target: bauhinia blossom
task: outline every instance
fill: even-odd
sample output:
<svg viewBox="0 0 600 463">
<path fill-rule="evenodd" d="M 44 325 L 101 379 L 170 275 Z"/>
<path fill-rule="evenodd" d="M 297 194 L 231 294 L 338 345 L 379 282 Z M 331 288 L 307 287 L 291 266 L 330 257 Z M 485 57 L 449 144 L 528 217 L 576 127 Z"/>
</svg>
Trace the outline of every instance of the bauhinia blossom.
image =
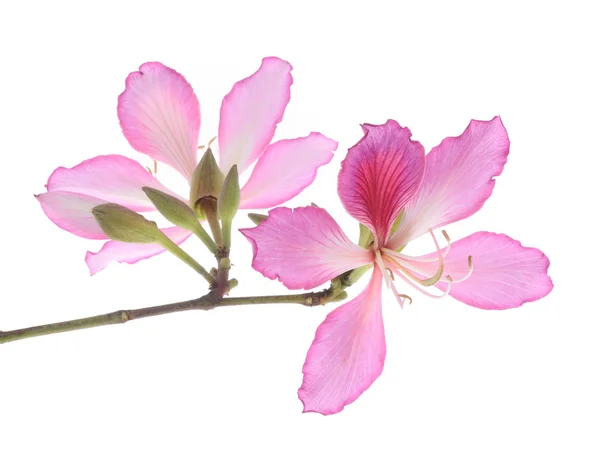
<svg viewBox="0 0 600 463">
<path fill-rule="evenodd" d="M 254 169 L 241 191 L 240 209 L 273 207 L 293 198 L 314 180 L 317 169 L 331 160 L 338 143 L 316 132 L 302 138 L 281 140 L 271 144 L 277 124 L 281 121 L 289 99 L 292 80 L 290 63 L 277 58 L 265 58 L 256 73 L 236 83 L 222 101 L 217 141 L 220 154 L 219 167 L 225 175 L 236 164 L 240 175 L 254 163 Z M 199 102 L 191 86 L 182 75 L 158 62 L 148 62 L 127 77 L 125 90 L 118 98 L 118 117 L 124 135 L 133 148 L 154 160 L 168 165 L 175 169 L 190 183 L 198 161 L 197 155 L 201 120 Z M 151 187 L 187 201 L 168 189 L 135 160 L 119 155 L 96 156 L 72 168 L 60 167 L 53 172 L 46 185 L 47 192 L 36 196 L 46 214 L 60 228 L 85 238 L 99 240 L 108 239 L 92 215 L 92 208 L 104 203 L 116 203 L 138 212 L 154 211 L 155 207 L 143 191 L 142 187 Z M 108 240 L 98 252 L 87 252 L 86 261 L 92 275 L 113 261 L 133 263 L 165 251 L 159 244 L 134 244 Z M 177 226 L 161 230 L 179 245 L 190 236 L 190 232 Z"/>
<path fill-rule="evenodd" d="M 303 368 L 304 378 L 299 394 L 305 410 L 328 414 L 338 412 L 358 398 L 382 372 L 386 351 L 382 314 L 381 291 L 383 280 L 402 304 L 411 297 L 400 292 L 398 283 L 404 283 L 407 292 L 415 291 L 434 297 L 449 295 L 469 305 L 484 309 L 508 309 L 545 297 L 554 286 L 547 273 L 549 260 L 540 250 L 527 247 L 503 234 L 479 232 L 453 243 L 444 230 L 445 247 L 440 246 L 434 230 L 470 216 L 478 210 L 490 196 L 497 176 L 502 172 L 509 150 L 509 140 L 500 118 L 489 121 L 472 121 L 461 136 L 446 138 L 426 156 L 421 143 L 411 140 L 411 132 L 392 120 L 382 125 L 363 124 L 365 136 L 348 152 L 338 177 L 338 193 L 347 212 L 370 230 L 363 247 L 352 243 L 330 215 L 319 207 L 275 208 L 258 227 L 241 231 L 252 243 L 254 252 L 253 267 L 267 277 L 280 280 L 289 289 L 312 289 L 352 269 L 368 265 L 374 268 L 369 283 L 357 297 L 332 311 L 318 328 Z M 403 252 L 408 242 L 423 235 L 431 236 L 434 252 L 416 258 Z"/>
</svg>

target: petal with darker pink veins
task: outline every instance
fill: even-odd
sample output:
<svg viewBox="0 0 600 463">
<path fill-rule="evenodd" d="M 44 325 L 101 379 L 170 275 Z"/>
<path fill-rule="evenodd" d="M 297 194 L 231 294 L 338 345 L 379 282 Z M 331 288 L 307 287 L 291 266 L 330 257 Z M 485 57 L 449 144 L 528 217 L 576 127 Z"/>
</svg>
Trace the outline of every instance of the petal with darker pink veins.
<svg viewBox="0 0 600 463">
<path fill-rule="evenodd" d="M 165 251 L 165 249 L 156 243 L 148 243 L 144 244 L 119 242 L 111 240 L 105 243 L 98 252 L 87 251 L 85 260 L 92 276 L 107 267 L 111 262 L 127 263 L 132 264 L 157 255 Z M 178 227 L 169 227 L 161 230 L 173 241 L 179 245 L 185 241 L 192 233 Z"/>
<path fill-rule="evenodd" d="M 313 133 L 306 137 L 279 141 L 269 146 L 266 151 L 259 159 L 254 168 L 250 177 L 241 191 L 241 209 L 267 208 L 279 205 L 296 196 L 314 181 L 318 168 L 328 163 L 332 158 L 338 143 L 318 133 Z"/>
<path fill-rule="evenodd" d="M 275 57 L 263 58 L 261 66 L 254 74 L 236 83 L 230 92 L 223 98 L 220 114 L 218 137 L 221 170 L 226 173 L 233 165 L 237 165 L 241 175 L 255 160 L 261 156 L 273 138 L 277 124 L 282 120 L 285 109 L 290 99 L 290 88 L 293 82 L 291 74 L 292 67 L 289 63 Z"/>
<path fill-rule="evenodd" d="M 125 90 L 118 98 L 118 116 L 124 135 L 133 148 L 148 155 L 153 159 L 169 165 L 177 170 L 189 181 L 197 164 L 197 148 L 200 125 L 200 109 L 198 100 L 191 86 L 182 75 L 158 62 L 149 62 L 141 65 L 139 71 L 133 72 L 127 77 Z"/>
<path fill-rule="evenodd" d="M 381 288 L 382 275 L 379 269 L 375 267 L 369 284 L 357 297 L 332 311 L 318 328 L 313 342 L 308 352 L 303 369 L 303 383 L 297 394 L 304 405 L 304 412 L 316 412 L 326 415 L 340 412 L 347 405 L 355 401 L 382 373 L 386 354 L 385 334 L 382 317 Z"/>
<path fill-rule="evenodd" d="M 449 253 L 444 259 L 444 275 L 449 275 L 456 282 L 468 277 L 463 281 L 453 284 L 449 294 L 460 301 L 477 308 L 499 310 L 518 307 L 525 303 L 543 298 L 552 290 L 553 284 L 548 274 L 549 258 L 537 248 L 525 247 L 519 242 L 505 235 L 487 232 L 478 232 L 451 244 Z M 436 254 L 431 254 L 423 257 L 432 259 L 432 263 L 411 262 L 411 264 L 418 267 L 422 275 L 433 275 L 437 267 Z M 444 292 L 447 287 L 447 283 L 442 280 L 435 285 Z M 469 277 L 468 259 L 472 255 L 472 273 Z"/>
<path fill-rule="evenodd" d="M 434 229 L 470 216 L 480 209 L 491 194 L 495 183 L 494 177 L 501 174 L 509 152 L 509 140 L 505 128 L 498 116 L 489 121 L 472 120 L 462 135 L 445 139 L 426 156 L 425 161 L 426 165 L 424 179 L 419 189 L 407 205 L 399 226 L 387 247 L 395 249 L 424 234 L 429 228 Z"/>
<path fill-rule="evenodd" d="M 302 207 L 294 209 L 279 207 L 270 211 L 268 219 L 256 227 L 240 230 L 252 244 L 254 254 L 252 267 L 270 279 L 279 279 L 288 289 L 312 289 L 330 280 L 347 271 L 373 262 L 373 253 L 356 245 L 350 241 L 326 210 L 316 207 Z"/>
<path fill-rule="evenodd" d="M 418 188 L 423 177 L 425 161 L 423 148 L 421 144 L 410 139 L 411 133 L 409 129 L 401 127 L 396 121 L 388 120 L 384 125 L 362 124 L 365 135 L 356 145 L 349 150 L 338 177 L 338 193 L 344 206 L 349 214 L 371 229 L 380 244 L 384 243 L 396 218 Z"/>
<path fill-rule="evenodd" d="M 160 190 L 173 196 L 178 196 L 163 185 L 143 167 L 137 162 L 129 158 L 118 155 L 105 155 L 89 159 L 71 168 L 58 167 L 51 175 L 46 186 L 49 191 L 63 191 L 82 194 L 98 198 L 108 202 L 116 203 L 139 212 L 155 210 L 155 208 L 142 189 L 145 185 Z"/>
</svg>

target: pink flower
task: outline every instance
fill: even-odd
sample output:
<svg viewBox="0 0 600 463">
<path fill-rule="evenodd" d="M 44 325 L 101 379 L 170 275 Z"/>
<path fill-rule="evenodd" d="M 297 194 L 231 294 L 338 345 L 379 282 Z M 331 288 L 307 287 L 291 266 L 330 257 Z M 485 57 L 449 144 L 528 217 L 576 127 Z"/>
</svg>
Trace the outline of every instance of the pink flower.
<svg viewBox="0 0 600 463">
<path fill-rule="evenodd" d="M 241 191 L 241 208 L 264 208 L 278 205 L 294 197 L 314 180 L 318 168 L 331 160 L 338 144 L 319 133 L 312 133 L 302 138 L 283 140 L 270 144 L 277 125 L 281 120 L 289 99 L 292 80 L 290 63 L 277 58 L 264 58 L 257 72 L 235 84 L 221 104 L 218 144 L 220 153 L 220 169 L 226 174 L 235 163 L 240 174 L 256 162 L 253 171 Z M 200 110 L 198 100 L 192 88 L 182 75 L 160 63 L 150 61 L 128 76 L 125 90 L 118 98 L 118 116 L 123 133 L 133 148 L 176 169 L 189 183 L 198 161 L 197 156 L 200 121 Z M 51 175 L 46 186 L 48 192 L 36 196 L 46 214 L 58 227 L 84 238 L 102 240 L 107 239 L 91 213 L 92 207 L 109 202 L 118 203 L 140 213 L 156 210 L 142 190 L 145 185 L 179 197 L 164 186 L 136 161 L 120 155 L 95 156 L 72 168 L 59 167 Z M 133 263 L 163 252 L 163 248 L 156 244 L 131 244 L 108 240 L 98 253 L 87 252 L 86 261 L 92 275 L 101 270 L 113 261 Z M 179 245 L 192 233 L 177 226 L 162 230 Z"/>
<path fill-rule="evenodd" d="M 538 249 L 526 247 L 505 235 L 481 231 L 451 244 L 446 232 L 447 246 L 442 250 L 432 230 L 468 217 L 480 209 L 491 194 L 497 176 L 502 172 L 509 150 L 509 140 L 500 118 L 489 121 L 472 121 L 461 136 L 446 138 L 425 157 L 422 144 L 410 139 L 411 132 L 392 120 L 382 125 L 363 124 L 365 135 L 347 154 L 338 177 L 338 192 L 345 209 L 373 233 L 364 247 L 353 244 L 325 210 L 317 207 L 275 208 L 259 227 L 241 230 L 252 244 L 254 252 L 253 267 L 267 277 L 280 280 L 289 289 L 312 289 L 354 268 L 369 265 L 374 268 L 367 287 L 354 299 L 333 310 L 319 327 L 303 367 L 304 379 L 298 394 L 306 410 L 327 414 L 337 413 L 360 396 L 382 372 L 386 352 L 381 303 L 382 278 L 401 303 L 410 296 L 398 293 L 395 282 L 401 280 L 410 288 L 433 297 L 449 295 L 467 304 L 484 309 L 507 309 L 542 298 L 551 291 L 553 284 L 547 274 L 548 258 Z M 410 241 L 425 234 L 432 236 L 435 252 L 415 258 L 401 252 Z M 394 232 L 393 227 L 399 217 L 399 224 Z"/>
</svg>

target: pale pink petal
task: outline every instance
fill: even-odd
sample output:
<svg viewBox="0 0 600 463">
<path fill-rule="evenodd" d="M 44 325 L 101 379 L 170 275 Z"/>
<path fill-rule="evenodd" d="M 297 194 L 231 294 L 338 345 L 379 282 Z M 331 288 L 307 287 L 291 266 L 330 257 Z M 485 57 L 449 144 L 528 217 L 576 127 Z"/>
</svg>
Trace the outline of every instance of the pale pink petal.
<svg viewBox="0 0 600 463">
<path fill-rule="evenodd" d="M 333 310 L 318 328 L 313 342 L 308 352 L 303 369 L 303 383 L 297 394 L 303 403 L 305 412 L 316 412 L 326 415 L 340 412 L 344 407 L 357 399 L 382 373 L 386 354 L 385 334 L 382 317 L 381 296 L 382 274 L 376 265 L 368 286 L 354 299 Z"/>
<path fill-rule="evenodd" d="M 258 160 L 249 179 L 241 191 L 241 200 L 240 209 L 251 209 L 273 207 L 293 198 L 313 182 L 319 167 L 328 163 L 332 158 L 338 143 L 318 133 L 313 132 L 309 136 L 290 140 L 281 140 L 269 146 L 266 151 Z"/>
<path fill-rule="evenodd" d="M 139 71 L 133 72 L 127 77 L 125 90 L 118 98 L 118 115 L 123 133 L 133 148 L 148 155 L 153 159 L 168 164 L 177 170 L 189 181 L 197 163 L 197 148 L 200 124 L 200 110 L 198 100 L 192 88 L 182 75 L 158 62 L 149 62 L 140 66 Z"/>
<path fill-rule="evenodd" d="M 336 277 L 344 272 L 373 262 L 373 253 L 352 243 L 329 214 L 323 209 L 316 207 L 302 207 L 294 209 L 280 207 L 269 211 L 269 218 L 256 227 L 240 230 L 252 244 L 254 254 L 252 267 L 270 279 L 279 279 L 288 289 L 312 289 Z"/>
<path fill-rule="evenodd" d="M 257 72 L 235 84 L 229 94 L 224 97 L 221 108 L 218 134 L 220 158 L 220 167 L 223 172 L 228 172 L 231 167 L 236 164 L 240 173 L 249 167 L 265 150 L 273 137 L 277 125 L 282 119 L 286 107 L 290 98 L 290 90 L 293 80 L 291 74 L 292 67 L 289 63 L 275 57 L 263 58 L 261 66 Z"/>
<path fill-rule="evenodd" d="M 79 236 L 90 239 L 108 239 L 102 230 L 96 221 L 91 211 L 93 207 L 106 203 L 104 200 L 86 195 L 70 192 L 55 191 L 41 194 L 35 196 L 40 203 L 44 212 L 52 222 L 62 229 Z"/>
<path fill-rule="evenodd" d="M 141 260 L 149 258 L 164 252 L 164 248 L 155 243 L 142 244 L 113 241 L 107 241 L 97 253 L 87 251 L 85 260 L 92 276 L 107 267 L 111 262 L 116 262 L 133 264 Z M 192 234 L 189 231 L 176 227 L 161 229 L 168 237 L 178 245 L 184 242 Z"/>
<path fill-rule="evenodd" d="M 424 150 L 421 144 L 410 139 L 411 133 L 409 129 L 401 127 L 396 121 L 388 120 L 384 125 L 362 124 L 365 135 L 356 145 L 349 150 L 338 177 L 338 193 L 347 212 L 372 230 L 380 244 L 385 241 L 395 219 L 417 189 L 422 180 L 424 168 Z"/>
<path fill-rule="evenodd" d="M 547 273 L 550 261 L 539 249 L 522 246 L 519 242 L 505 235 L 486 232 L 479 232 L 451 244 L 449 254 L 444 260 L 444 275 L 449 274 L 455 282 L 468 274 L 468 256 L 472 256 L 473 274 L 464 281 L 453 285 L 449 294 L 458 300 L 474 307 L 497 310 L 518 307 L 525 303 L 541 299 L 553 289 L 553 283 Z M 418 265 L 424 275 L 434 275 L 438 263 L 425 264 L 413 262 L 413 265 Z M 448 283 L 440 282 L 436 286 L 445 292 Z M 434 253 L 425 257 L 435 257 Z"/>
<path fill-rule="evenodd" d="M 89 159 L 71 168 L 58 167 L 51 175 L 46 186 L 49 191 L 66 191 L 88 195 L 101 199 L 105 202 L 114 202 L 139 212 L 155 210 L 155 208 L 141 188 L 147 186 L 163 191 L 174 196 L 178 196 L 164 186 L 143 167 L 136 161 L 120 155 L 105 155 Z"/>
<path fill-rule="evenodd" d="M 480 209 L 491 194 L 495 183 L 494 178 L 501 174 L 509 152 L 509 139 L 499 116 L 489 121 L 472 121 L 462 135 L 445 139 L 426 156 L 426 165 L 424 178 L 420 188 L 408 204 L 399 227 L 388 248 L 397 248 L 422 235 L 430 228 L 434 229 L 468 217 Z"/>
</svg>

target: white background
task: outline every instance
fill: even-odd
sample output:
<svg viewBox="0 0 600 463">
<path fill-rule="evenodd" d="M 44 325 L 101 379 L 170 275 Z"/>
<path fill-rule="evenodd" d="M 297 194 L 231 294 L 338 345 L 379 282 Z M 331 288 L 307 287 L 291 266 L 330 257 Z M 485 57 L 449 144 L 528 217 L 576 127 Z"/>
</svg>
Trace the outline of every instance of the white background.
<svg viewBox="0 0 600 463">
<path fill-rule="evenodd" d="M 357 226 L 345 213 L 335 194 L 335 178 L 347 148 L 361 137 L 360 122 L 380 123 L 394 117 L 429 149 L 447 136 L 460 134 L 471 118 L 488 119 L 500 113 L 511 137 L 511 155 L 492 197 L 476 216 L 446 229 L 455 240 L 481 229 L 505 233 L 548 254 L 555 288 L 546 299 L 504 312 L 480 311 L 448 298 L 438 301 L 416 297 L 413 305 L 401 310 L 389 294 L 384 297 L 388 353 L 384 373 L 366 393 L 337 416 L 304 415 L 296 395 L 305 354 L 317 327 L 332 306 L 312 308 L 290 306 L 224 308 L 210 312 L 186 313 L 0 345 L 0 460 L 8 462 L 255 462 L 600 462 L 600 405 L 599 392 L 600 316 L 596 214 L 599 164 L 598 17 L 590 2 L 364 2 L 217 2 L 3 2 L 0 8 L 0 151 L 1 155 L 0 210 L 2 253 L 0 328 L 4 330 L 193 298 L 204 292 L 203 281 L 168 254 L 132 266 L 114 264 L 91 279 L 83 260 L 86 250 L 101 246 L 61 231 L 45 217 L 32 194 L 42 192 L 51 170 L 101 154 L 119 153 L 150 164 L 121 137 L 115 104 L 127 74 L 147 60 L 159 60 L 185 74 L 202 102 L 201 143 L 216 135 L 220 100 L 238 80 L 256 71 L 263 56 L 278 55 L 294 65 L 292 99 L 275 138 L 302 136 L 315 129 L 339 141 L 341 147 L 310 189 L 288 204 L 301 206 L 311 201 L 328 208 L 353 239 Z M 233 258 L 241 284 L 234 294 L 277 294 L 285 289 L 250 270 L 250 245 L 237 238 Z M 207 261 L 198 244 L 190 240 L 185 249 Z M 248 226 L 249 220 L 240 215 L 237 225 Z"/>
</svg>

